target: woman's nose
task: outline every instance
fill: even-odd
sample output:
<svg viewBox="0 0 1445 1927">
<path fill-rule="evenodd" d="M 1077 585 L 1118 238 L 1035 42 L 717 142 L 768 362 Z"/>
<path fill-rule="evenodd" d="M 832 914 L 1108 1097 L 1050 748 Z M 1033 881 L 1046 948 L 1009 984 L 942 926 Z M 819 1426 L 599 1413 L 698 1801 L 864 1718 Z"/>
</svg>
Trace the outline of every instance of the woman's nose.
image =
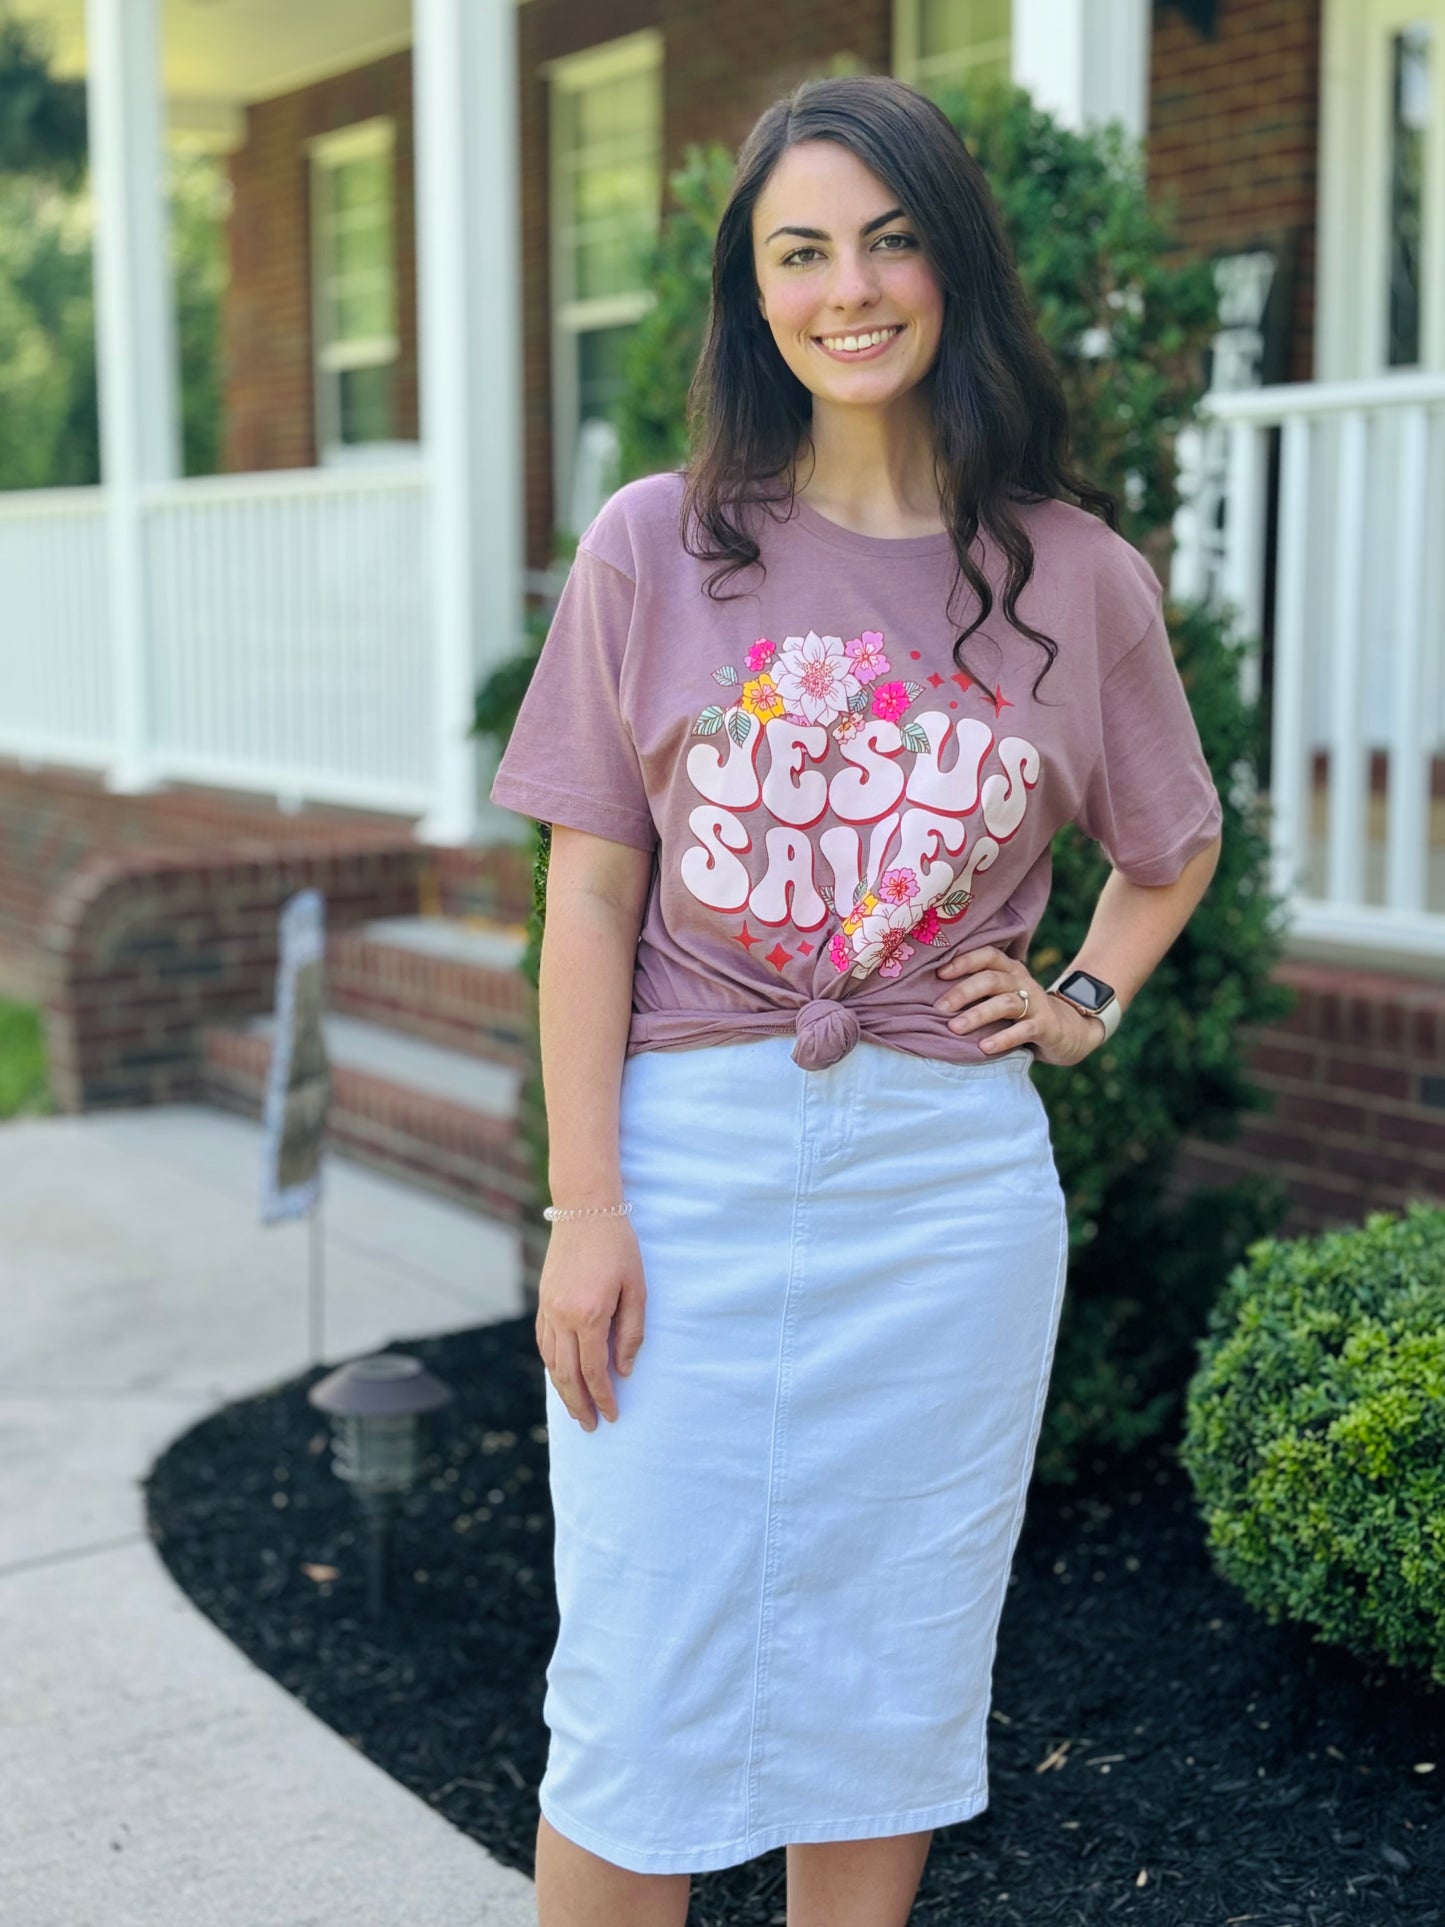
<svg viewBox="0 0 1445 1927">
<path fill-rule="evenodd" d="M 833 306 L 846 310 L 871 304 L 877 298 L 877 278 L 874 264 L 868 256 L 843 253 L 838 258 L 830 294 Z"/>
</svg>

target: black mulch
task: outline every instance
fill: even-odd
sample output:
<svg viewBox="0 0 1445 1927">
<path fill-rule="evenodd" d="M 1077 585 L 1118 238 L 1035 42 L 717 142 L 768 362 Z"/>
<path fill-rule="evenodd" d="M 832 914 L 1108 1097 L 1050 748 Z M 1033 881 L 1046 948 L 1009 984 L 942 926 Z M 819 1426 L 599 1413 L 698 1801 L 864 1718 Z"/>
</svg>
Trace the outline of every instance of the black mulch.
<svg viewBox="0 0 1445 1927">
<path fill-rule="evenodd" d="M 1269 1627 L 1210 1568 L 1188 1482 L 1167 1443 L 1092 1472 L 1082 1488 L 1031 1491 L 1000 1632 L 991 1733 L 989 1808 L 936 1835 L 912 1921 L 962 1926 L 1137 1921 L 1182 1927 L 1445 1923 L 1445 1693 L 1421 1679 L 1374 1673 L 1290 1626 Z M 177 1582 L 236 1644 L 319 1717 L 508 1865 L 533 1872 L 537 1786 L 545 1761 L 544 1670 L 555 1632 L 542 1375 L 530 1316 L 404 1346 L 455 1389 L 456 1401 L 435 1432 L 427 1479 L 398 1507 L 391 1541 L 391 1615 L 379 1629 L 366 1620 L 363 1545 L 350 1494 L 330 1469 L 325 1427 L 303 1396 L 318 1373 L 219 1413 L 172 1446 L 147 1481 L 152 1536 Z M 781 1847 L 741 1867 L 694 1877 L 690 1927 L 765 1927 L 783 1921 L 785 1858 Z"/>
</svg>

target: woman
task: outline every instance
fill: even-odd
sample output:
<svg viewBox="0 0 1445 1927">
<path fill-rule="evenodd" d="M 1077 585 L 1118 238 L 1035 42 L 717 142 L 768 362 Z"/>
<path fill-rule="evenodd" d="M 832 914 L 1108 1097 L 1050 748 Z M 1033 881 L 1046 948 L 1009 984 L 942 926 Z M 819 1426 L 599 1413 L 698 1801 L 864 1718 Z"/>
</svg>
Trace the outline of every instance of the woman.
<svg viewBox="0 0 1445 1927">
<path fill-rule="evenodd" d="M 584 536 L 491 795 L 553 826 L 539 1004 L 555 1224 L 540 1285 L 537 1338 L 546 1369 L 560 1630 L 548 1677 L 536 1879 L 543 1927 L 683 1922 L 691 1876 L 787 1843 L 790 1927 L 896 1927 L 907 1919 L 933 1831 L 987 1805 L 986 1730 L 995 1639 L 1035 1449 L 1063 1294 L 1067 1220 L 1033 1062 L 1072 1067 L 1101 1045 L 1190 916 L 1218 860 L 1220 807 L 1163 627 L 1154 572 L 1115 531 L 1113 501 L 1065 468 L 1066 405 L 1031 322 L 985 180 L 942 113 L 904 84 L 875 76 L 812 82 L 765 113 L 745 145 L 716 245 L 711 322 L 697 376 L 693 465 L 618 490 Z M 1051 836 L 1071 820 L 1102 843 L 1115 866 L 1072 971 L 1046 987 L 1025 962 L 1049 889 Z"/>
</svg>

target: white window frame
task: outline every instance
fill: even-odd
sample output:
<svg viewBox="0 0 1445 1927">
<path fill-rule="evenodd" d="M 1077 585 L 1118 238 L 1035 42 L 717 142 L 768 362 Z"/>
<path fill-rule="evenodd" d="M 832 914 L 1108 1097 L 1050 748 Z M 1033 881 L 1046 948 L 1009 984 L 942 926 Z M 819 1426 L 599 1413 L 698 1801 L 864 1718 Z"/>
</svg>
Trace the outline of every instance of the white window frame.
<svg viewBox="0 0 1445 1927">
<path fill-rule="evenodd" d="M 571 224 L 566 171 L 561 165 L 560 116 L 549 110 L 549 235 L 551 286 L 551 385 L 554 523 L 560 528 L 569 526 L 579 378 L 579 335 L 590 330 L 636 322 L 652 307 L 656 296 L 647 288 L 588 299 L 576 298 L 573 285 L 573 254 L 563 238 Z M 658 96 L 659 146 L 659 189 L 657 219 L 661 211 L 662 34 L 654 29 L 647 29 L 544 64 L 540 71 L 549 83 L 549 103 L 561 92 L 581 92 L 602 81 L 638 73 L 655 73 Z"/>
<path fill-rule="evenodd" d="M 921 0 L 894 0 L 892 65 L 895 76 L 925 91 L 942 82 L 966 82 L 972 68 L 995 56 L 998 42 L 985 42 L 979 50 L 960 50 L 955 53 L 922 57 L 919 51 Z M 1010 0 L 1010 29 L 1005 48 L 1008 68 L 1012 73 L 1012 32 L 1018 0 Z"/>
<path fill-rule="evenodd" d="M 1318 381 L 1347 381 L 1445 370 L 1445 301 L 1440 292 L 1445 262 L 1445 4 L 1438 0 L 1326 0 L 1323 13 L 1322 90 L 1318 208 L 1315 368 Z M 1388 361 L 1388 287 L 1389 47 L 1392 34 L 1418 19 L 1432 27 L 1430 124 L 1426 139 L 1420 360 L 1417 367 L 1391 367 Z"/>
<path fill-rule="evenodd" d="M 380 154 L 390 159 L 394 237 L 396 123 L 392 116 L 380 115 L 307 140 L 303 145 L 308 161 L 308 205 L 310 220 L 312 300 L 312 352 L 315 438 L 319 464 L 326 466 L 417 456 L 417 442 L 397 439 L 348 444 L 340 440 L 339 376 L 342 371 L 397 363 L 401 346 L 396 332 L 343 342 L 322 340 L 319 333 L 326 310 L 323 283 L 327 267 L 317 210 L 316 179 L 318 171 Z M 400 297 L 394 249 L 390 265 L 394 313 Z"/>
</svg>

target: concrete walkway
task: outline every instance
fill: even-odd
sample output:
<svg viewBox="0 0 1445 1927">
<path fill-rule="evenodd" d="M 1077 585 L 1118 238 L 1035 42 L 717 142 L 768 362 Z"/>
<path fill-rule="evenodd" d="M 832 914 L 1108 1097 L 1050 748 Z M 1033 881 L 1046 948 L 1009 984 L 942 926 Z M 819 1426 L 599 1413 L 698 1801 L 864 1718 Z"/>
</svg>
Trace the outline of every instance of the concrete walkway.
<svg viewBox="0 0 1445 1927">
<path fill-rule="evenodd" d="M 291 1378 L 308 1367 L 305 1224 L 259 1225 L 259 1126 L 203 1108 L 171 1108 L 0 1123 L 0 1652 L 0 1920 L 11 1927 L 534 1927 L 533 1889 L 321 1724 L 231 1645 L 177 1588 L 146 1537 L 141 1480 L 166 1445 L 214 1408 Z M 324 1202 L 327 1361 L 521 1311 L 516 1238 L 463 1211 L 333 1157 Z"/>
</svg>

